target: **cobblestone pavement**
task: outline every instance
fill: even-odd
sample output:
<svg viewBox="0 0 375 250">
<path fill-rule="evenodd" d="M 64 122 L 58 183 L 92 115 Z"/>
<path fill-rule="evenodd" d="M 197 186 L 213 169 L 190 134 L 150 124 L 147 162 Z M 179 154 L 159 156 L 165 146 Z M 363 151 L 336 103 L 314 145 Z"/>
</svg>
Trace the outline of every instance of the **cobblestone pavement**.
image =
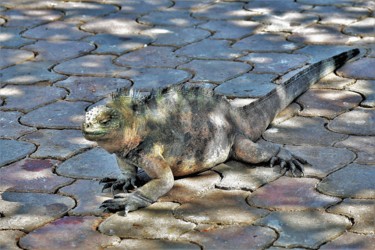
<svg viewBox="0 0 375 250">
<path fill-rule="evenodd" d="M 0 195 L 0 249 L 297 249 L 375 249 L 375 31 L 374 2 L 369 0 L 250 0 L 246 1 L 182 0 L 92 0 L 88 1 L 32 0 L 0 0 Z M 287 114 L 265 132 L 264 139 L 282 145 L 310 162 L 303 179 L 283 176 L 275 169 L 229 161 L 199 175 L 177 180 L 172 190 L 150 207 L 130 213 L 127 217 L 103 213 L 97 207 L 112 195 L 102 193 L 98 180 L 105 176 L 115 176 L 119 172 L 113 157 L 81 136 L 80 127 L 85 110 L 106 97 L 117 88 L 133 86 L 140 90 L 179 84 L 199 84 L 215 88 L 216 92 L 226 95 L 236 103 L 247 102 L 266 94 L 296 70 L 308 64 L 353 47 L 366 48 L 361 57 L 326 77 L 294 103 Z"/>
</svg>

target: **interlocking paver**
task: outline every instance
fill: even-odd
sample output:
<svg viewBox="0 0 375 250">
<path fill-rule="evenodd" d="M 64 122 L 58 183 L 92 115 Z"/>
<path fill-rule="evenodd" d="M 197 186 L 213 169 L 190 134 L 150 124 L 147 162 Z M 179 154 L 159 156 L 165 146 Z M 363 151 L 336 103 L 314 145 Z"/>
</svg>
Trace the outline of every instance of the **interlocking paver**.
<svg viewBox="0 0 375 250">
<path fill-rule="evenodd" d="M 19 248 L 17 242 L 18 244 L 19 239 L 25 235 L 25 233 L 21 231 L 15 230 L 3 230 L 5 231 L 0 231 L 0 246 L 2 246 L 2 248 L 9 250 L 19 250 L 22 248 Z"/>
<path fill-rule="evenodd" d="M 374 248 L 375 244 L 375 236 L 370 234 L 371 235 L 364 235 L 348 232 L 345 233 L 331 242 L 328 243 L 322 246 L 320 249 L 325 250 L 332 250 L 351 249 L 355 249 L 370 250 Z"/>
<path fill-rule="evenodd" d="M 25 30 L 23 29 L 25 28 L 13 27 L 6 27 L 0 26 L 0 47 L 3 48 L 18 48 L 24 45 L 30 44 L 34 42 L 34 40 L 29 39 L 22 37 L 21 37 L 20 33 Z"/>
<path fill-rule="evenodd" d="M 310 63 L 314 63 L 323 60 L 327 58 L 338 54 L 351 49 L 353 47 L 342 45 L 329 46 L 325 45 L 309 45 L 307 46 L 302 48 L 296 51 L 296 53 L 303 54 L 310 56 L 310 60 L 309 61 Z"/>
<path fill-rule="evenodd" d="M 370 36 L 374 37 L 375 35 L 375 28 L 374 30 L 375 22 L 375 17 L 369 17 L 360 21 L 349 24 L 346 28 L 344 28 L 343 32 L 349 34 L 359 36 Z"/>
<path fill-rule="evenodd" d="M 305 5 L 302 3 L 299 2 L 301 1 L 296 2 L 292 0 L 277 1 L 272 2 L 272 4 L 266 2 L 262 0 L 255 0 L 250 2 L 245 5 L 245 9 L 259 13 L 266 14 L 278 14 L 290 11 L 295 12 L 299 12 L 307 9 L 311 9 L 312 7 L 313 6 Z"/>
<path fill-rule="evenodd" d="M 299 0 L 297 1 L 304 4 L 315 5 L 322 5 L 345 6 L 352 5 L 356 2 L 353 0 Z"/>
<path fill-rule="evenodd" d="M 107 248 L 105 249 L 112 250 L 120 250 L 124 249 L 133 250 L 140 250 L 140 246 L 145 249 L 154 249 L 173 250 L 177 250 L 175 249 L 182 250 L 197 250 L 201 249 L 199 246 L 192 243 L 185 242 L 181 242 L 162 240 L 157 240 L 137 239 L 123 239 L 119 245 L 115 244 L 115 246 Z"/>
<path fill-rule="evenodd" d="M 36 149 L 35 145 L 27 142 L 18 141 L 14 140 L 8 140 L 0 139 L 0 152 L 1 150 L 0 159 L 0 166 L 3 166 L 10 163 L 14 162 L 23 158 L 34 151 Z"/>
<path fill-rule="evenodd" d="M 144 14 L 149 13 L 149 12 L 158 10 L 163 9 L 174 6 L 173 4 L 174 3 L 169 0 L 156 0 L 158 1 L 152 0 L 143 0 L 141 1 L 137 0 L 133 0 L 121 1 L 115 0 L 117 1 L 110 1 L 116 4 L 121 5 L 121 11 L 125 13 L 131 13 Z"/>
<path fill-rule="evenodd" d="M 26 50 L 8 49 L 0 49 L 0 58 L 2 58 L 2 60 L 0 62 L 0 68 L 4 68 L 15 64 L 20 63 L 27 60 L 34 58 L 34 53 Z"/>
<path fill-rule="evenodd" d="M 184 0 L 180 0 L 174 2 L 173 8 L 178 9 L 179 9 L 198 10 L 202 8 L 206 7 L 214 3 L 216 1 L 212 0 L 206 0 L 196 1 Z"/>
<path fill-rule="evenodd" d="M 76 22 L 68 22 L 56 21 L 50 23 L 35 27 L 36 28 L 29 29 L 21 35 L 27 38 L 40 39 L 44 40 L 48 39 L 55 40 L 78 40 L 91 34 L 78 29 Z"/>
<path fill-rule="evenodd" d="M 318 15 L 321 19 L 319 22 L 323 24 L 333 24 L 344 25 L 342 24 L 348 25 L 360 19 L 369 15 L 370 13 L 368 9 L 364 8 L 355 7 L 349 6 L 343 6 L 339 7 L 335 6 L 315 6 L 314 9 L 310 10 L 311 13 Z"/>
<path fill-rule="evenodd" d="M 27 9 L 47 9 L 57 5 L 58 4 L 58 0 L 35 1 L 25 0 L 4 0 L 0 3 L 5 7 L 13 9 L 13 8 L 18 9 L 16 8 Z"/>
<path fill-rule="evenodd" d="M 349 86 L 348 89 L 359 93 L 365 97 L 365 101 L 364 99 L 361 103 L 362 106 L 369 107 L 375 107 L 375 80 L 359 80 L 354 84 Z"/>
<path fill-rule="evenodd" d="M 346 140 L 339 142 L 335 144 L 335 147 L 344 147 L 349 148 L 357 153 L 357 157 L 355 161 L 356 163 L 363 164 L 375 164 L 375 136 L 349 136 Z"/>
<path fill-rule="evenodd" d="M 341 76 L 348 78 L 365 79 L 375 79 L 375 70 L 371 70 L 375 67 L 375 58 L 363 58 L 363 59 L 344 65 L 343 67 L 338 70 L 338 74 Z"/>
<path fill-rule="evenodd" d="M 12 9 L 5 12 L 4 15 L 7 19 L 6 27 L 15 27 L 28 28 L 43 24 L 49 22 L 57 20 L 63 16 L 63 12 L 55 10 L 39 9 Z"/>
<path fill-rule="evenodd" d="M 214 20 L 198 26 L 209 31 L 214 32 L 212 39 L 240 39 L 244 37 L 254 33 L 254 32 L 260 25 L 259 23 L 251 21 L 241 20 L 227 20 L 225 21 L 221 20 Z"/>
<path fill-rule="evenodd" d="M 248 11 L 243 8 L 244 4 L 245 3 L 237 2 L 219 2 L 217 3 L 197 10 L 193 13 L 193 17 L 200 19 L 207 20 L 235 19 L 246 20 L 250 18 L 250 17 L 254 15 L 255 14 L 249 11 Z"/>
<path fill-rule="evenodd" d="M 32 132 L 36 130 L 35 128 L 29 127 L 22 125 L 17 120 L 21 117 L 22 113 L 18 112 L 8 112 L 0 111 L 0 127 L 1 129 L 0 134 L 1 138 L 14 139 L 16 139 L 25 134 Z"/>
<path fill-rule="evenodd" d="M 311 88 L 312 89 L 331 89 L 342 90 L 354 83 L 356 81 L 355 79 L 343 78 L 331 73 L 321 79 L 318 83 L 313 85 Z M 352 90 L 350 87 L 348 88 L 351 90 Z"/>
<path fill-rule="evenodd" d="M 114 5 L 108 4 L 103 4 L 91 2 L 81 2 L 70 1 L 66 2 L 60 2 L 54 7 L 64 11 L 64 21 L 88 21 L 113 12 L 118 11 L 118 7 Z"/>
<path fill-rule="evenodd" d="M 138 19 L 138 21 L 142 24 L 150 25 L 167 26 L 189 27 L 197 25 L 203 22 L 191 17 L 190 13 L 188 11 L 182 10 L 167 9 L 163 11 L 159 11 L 151 12 L 145 15 Z"/>
<path fill-rule="evenodd" d="M 102 249 L 107 246 L 110 246 L 121 241 L 117 236 L 107 236 L 99 233 L 95 229 L 102 219 L 93 216 L 77 217 L 71 216 L 69 217 L 64 217 L 35 230 L 24 237 L 20 241 L 20 246 L 29 249 L 75 249 Z"/>
<path fill-rule="evenodd" d="M 282 35 L 276 34 L 262 33 L 259 33 L 243 39 L 237 42 L 233 46 L 233 48 L 242 50 L 246 51 L 259 52 L 289 52 L 298 48 L 300 48 L 298 44 L 286 40 L 286 38 Z"/>
</svg>

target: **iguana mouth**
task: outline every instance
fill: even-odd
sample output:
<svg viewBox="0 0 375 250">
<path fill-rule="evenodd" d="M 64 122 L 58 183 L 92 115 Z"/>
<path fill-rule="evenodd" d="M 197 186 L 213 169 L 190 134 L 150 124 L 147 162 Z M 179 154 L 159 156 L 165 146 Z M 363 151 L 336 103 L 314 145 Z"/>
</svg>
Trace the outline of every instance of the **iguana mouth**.
<svg viewBox="0 0 375 250">
<path fill-rule="evenodd" d="M 98 140 L 98 139 L 103 137 L 108 133 L 105 131 L 91 131 L 83 130 L 82 132 L 85 138 L 89 140 Z"/>
</svg>

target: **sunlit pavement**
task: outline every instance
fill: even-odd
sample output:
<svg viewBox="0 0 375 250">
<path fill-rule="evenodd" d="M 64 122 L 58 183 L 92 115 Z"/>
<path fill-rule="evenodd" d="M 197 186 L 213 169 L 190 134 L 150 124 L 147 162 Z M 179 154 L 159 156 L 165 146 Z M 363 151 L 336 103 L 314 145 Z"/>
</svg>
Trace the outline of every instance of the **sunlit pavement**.
<svg viewBox="0 0 375 250">
<path fill-rule="evenodd" d="M 375 33 L 374 2 L 362 0 L 255 0 L 251 1 L 93 0 L 83 2 L 52 0 L 1 0 L 0 6 L 0 249 L 285 249 L 375 249 Z M 278 169 L 229 161 L 199 175 L 176 180 L 174 188 L 150 207 L 133 212 L 126 217 L 116 214 L 104 213 L 97 207 L 112 196 L 102 192 L 98 180 L 106 176 L 115 177 L 119 172 L 113 157 L 82 137 L 80 127 L 85 110 L 97 103 L 103 103 L 114 89 L 132 86 L 142 91 L 179 84 L 197 84 L 214 88 L 217 93 L 228 96 L 234 103 L 249 102 L 266 94 L 287 77 L 286 73 L 354 47 L 362 48 L 362 56 L 326 77 L 305 94 L 264 134 L 263 139 L 283 145 L 309 162 L 303 178 L 284 177 Z"/>
</svg>

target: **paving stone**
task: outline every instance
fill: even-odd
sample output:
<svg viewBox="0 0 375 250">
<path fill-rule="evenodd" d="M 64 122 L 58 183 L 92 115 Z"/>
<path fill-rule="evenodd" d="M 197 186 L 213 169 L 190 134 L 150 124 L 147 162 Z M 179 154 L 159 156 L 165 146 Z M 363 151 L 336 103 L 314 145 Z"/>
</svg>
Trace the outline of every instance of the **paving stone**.
<svg viewBox="0 0 375 250">
<path fill-rule="evenodd" d="M 33 159 L 29 158 L 24 160 L 14 163 L 6 167 L 0 168 L 0 191 L 30 192 L 54 193 L 59 187 L 66 185 L 72 182 L 74 180 L 67 178 L 58 176 L 52 173 L 53 169 L 59 162 L 55 160 L 45 159 Z"/>
<path fill-rule="evenodd" d="M 303 29 L 297 30 L 291 35 L 288 38 L 288 40 L 295 42 L 307 44 L 332 45 L 345 45 L 352 44 L 361 40 L 360 37 L 351 36 L 343 34 L 340 29 L 340 26 L 316 24 L 310 26 Z"/>
<path fill-rule="evenodd" d="M 202 8 L 197 10 L 193 12 L 193 17 L 200 19 L 218 20 L 223 19 L 235 19 L 246 20 L 250 18 L 250 17 L 254 15 L 255 14 L 249 11 L 248 11 L 243 8 L 244 4 L 245 3 L 227 2 L 218 2 L 205 8 Z"/>
<path fill-rule="evenodd" d="M 1 194 L 0 206 L 3 216 L 0 221 L 0 229 L 19 229 L 26 232 L 29 232 L 47 223 L 55 220 L 63 215 L 76 205 L 73 199 L 59 195 L 54 194 L 32 193 L 5 192 Z"/>
<path fill-rule="evenodd" d="M 349 6 L 344 6 L 340 7 L 334 6 L 316 6 L 311 10 L 308 11 L 310 12 L 320 16 L 321 20 L 319 22 L 323 24 L 349 25 L 354 22 L 360 19 L 369 15 L 370 14 L 368 9 L 364 8 L 355 7 Z"/>
<path fill-rule="evenodd" d="M 317 248 L 323 243 L 335 238 L 343 233 L 351 224 L 347 218 L 343 216 L 312 210 L 308 210 L 304 211 L 274 212 L 257 222 L 257 224 L 274 228 L 280 234 L 278 239 L 272 245 L 287 248 L 297 247 L 310 248 Z"/>
<path fill-rule="evenodd" d="M 121 5 L 121 11 L 125 13 L 129 13 L 144 14 L 154 11 L 171 7 L 173 4 L 171 1 L 167 0 L 141 0 L 143 1 L 135 0 L 130 0 L 124 1 L 120 0 L 115 3 Z"/>
<path fill-rule="evenodd" d="M 343 6 L 354 5 L 352 4 L 356 1 L 350 0 L 299 0 L 297 1 L 304 4 L 315 5 L 332 5 Z"/>
<path fill-rule="evenodd" d="M 199 246 L 191 243 L 175 241 L 159 240 L 136 239 L 135 239 L 125 239 L 120 242 L 120 244 L 113 246 L 115 247 L 109 247 L 105 249 L 116 250 L 121 250 L 125 249 L 130 250 L 154 249 L 173 250 L 185 250 L 183 249 L 189 250 L 193 250 L 193 249 L 197 250 L 201 249 Z"/>
<path fill-rule="evenodd" d="M 46 86 L 22 85 L 8 85 L 0 90 L 0 97 L 5 98 L 6 102 L 0 109 L 5 110 L 18 110 L 23 112 L 27 112 L 44 105 L 55 101 L 63 98 L 67 95 L 67 91 L 61 88 Z"/>
<path fill-rule="evenodd" d="M 87 37 L 83 40 L 97 45 L 96 53 L 107 53 L 119 55 L 127 52 L 142 48 L 151 43 L 154 39 L 148 36 L 133 35 L 124 35 L 118 36 L 120 35 L 104 34 L 98 34 L 96 35 Z"/>
<path fill-rule="evenodd" d="M 64 21 L 87 21 L 98 18 L 101 16 L 108 14 L 112 12 L 118 11 L 118 7 L 114 5 L 98 3 L 88 2 L 59 2 L 54 8 L 61 9 L 64 13 Z"/>
<path fill-rule="evenodd" d="M 52 65 L 54 63 L 48 61 L 42 62 L 29 61 L 24 63 L 9 67 L 0 71 L 0 75 L 2 75 L 2 83 L 11 84 L 31 84 L 41 82 L 52 82 L 66 78 L 65 76 L 57 74 L 48 70 Z"/>
<path fill-rule="evenodd" d="M 281 144 L 298 145 L 313 145 L 328 146 L 332 145 L 336 142 L 344 139 L 348 136 L 345 135 L 334 133 L 326 129 L 325 128 L 326 120 L 322 118 L 314 117 L 316 118 L 294 117 L 288 120 L 270 128 L 264 132 L 263 137 L 264 139 Z"/>
<path fill-rule="evenodd" d="M 360 58 L 362 59 L 353 62 L 349 62 L 339 69 L 338 70 L 338 74 L 343 77 L 349 78 L 362 79 L 375 79 L 375 71 L 371 69 L 375 68 L 375 58 Z"/>
<path fill-rule="evenodd" d="M 24 45 L 30 44 L 34 42 L 34 40 L 32 40 L 21 37 L 20 33 L 25 30 L 23 29 L 25 28 L 11 27 L 6 27 L 0 26 L 0 47 L 3 48 L 18 48 Z"/>
<path fill-rule="evenodd" d="M 81 100 L 94 102 L 99 100 L 104 97 L 116 91 L 116 89 L 125 88 L 130 88 L 131 84 L 129 80 L 118 78 L 112 78 L 90 77 L 80 77 L 72 76 L 64 80 L 56 83 L 55 82 L 55 86 L 63 87 L 69 90 L 69 94 L 65 100 L 74 101 Z"/>
<path fill-rule="evenodd" d="M 44 158 L 65 159 L 69 158 L 74 155 L 82 151 L 87 148 L 91 147 L 96 144 L 85 139 L 84 139 L 80 130 L 59 130 L 39 129 L 39 130 L 21 137 L 24 140 L 32 142 L 38 145 L 38 149 L 30 156 L 37 158 Z"/>
<path fill-rule="evenodd" d="M 339 142 L 335 144 L 335 147 L 345 147 L 355 151 L 357 154 L 357 159 L 354 161 L 359 164 L 375 164 L 375 136 L 349 136 L 346 140 Z"/>
<path fill-rule="evenodd" d="M 280 177 L 282 175 L 274 169 L 267 166 L 254 166 L 247 164 L 235 161 L 230 161 L 223 164 L 221 164 L 215 167 L 214 170 L 219 172 L 222 176 L 221 181 L 216 185 L 218 188 L 230 190 L 232 189 L 249 190 L 254 190 L 261 186 L 274 180 Z"/>
<path fill-rule="evenodd" d="M 156 40 L 151 44 L 164 46 L 166 45 L 179 47 L 201 40 L 210 36 L 210 32 L 198 28 L 192 27 L 185 27 L 182 29 L 179 27 L 156 27 L 145 30 L 141 33 L 152 37 Z"/>
<path fill-rule="evenodd" d="M 177 180 L 175 180 L 173 188 L 166 194 L 159 198 L 159 201 L 165 202 L 170 201 L 168 202 L 188 203 L 192 200 L 196 199 L 197 197 L 201 197 L 209 190 L 214 189 L 216 184 L 220 182 L 220 176 L 213 171 L 206 171 L 195 176 L 182 178 Z"/>
<path fill-rule="evenodd" d="M 233 59 L 241 56 L 241 53 L 237 50 L 232 49 L 229 45 L 229 41 L 219 40 L 212 40 L 206 39 L 199 42 L 188 45 L 176 51 L 176 55 L 185 56 L 192 58 L 201 59 Z"/>
<path fill-rule="evenodd" d="M 256 190 L 247 198 L 247 202 L 253 206 L 284 211 L 291 211 L 313 209 L 317 209 L 338 203 L 341 199 L 332 197 L 318 193 L 315 189 L 315 187 L 319 180 L 311 178 L 295 178 L 283 176 L 275 181 L 264 186 Z"/>
<path fill-rule="evenodd" d="M 184 235 L 180 238 L 195 242 L 196 242 L 205 249 L 234 249 L 232 248 L 241 249 L 263 249 L 271 244 L 277 237 L 276 233 L 272 229 L 263 227 L 253 226 L 244 226 L 234 225 L 230 227 L 209 228 L 201 232 L 189 232 Z"/>
<path fill-rule="evenodd" d="M 325 194 L 342 197 L 351 198 L 370 199 L 374 199 L 375 195 L 375 183 L 372 176 L 375 174 L 375 169 L 373 165 L 366 165 L 352 164 L 335 172 L 325 178 L 319 183 L 317 187 L 319 191 Z"/>
<path fill-rule="evenodd" d="M 250 2 L 245 5 L 245 9 L 258 13 L 265 14 L 277 14 L 294 11 L 295 12 L 299 12 L 307 9 L 311 9 L 313 7 L 311 6 L 302 4 L 298 1 L 299 2 L 292 1 L 294 0 L 273 1 L 271 5 L 270 2 L 269 2 L 261 0 L 255 0 Z"/>
<path fill-rule="evenodd" d="M 62 17 L 63 13 L 57 10 L 37 9 L 10 9 L 4 13 L 5 17 L 7 18 L 7 22 L 5 26 L 10 27 L 17 27 L 28 28 L 43 24 L 47 22 L 55 21 Z"/>
<path fill-rule="evenodd" d="M 202 224 L 200 223 L 209 224 L 229 225 L 238 224 L 250 224 L 269 213 L 266 210 L 250 207 L 245 200 L 249 193 L 244 191 L 236 190 L 223 190 L 215 189 L 206 191 L 202 196 L 191 200 L 187 203 L 185 203 L 178 207 L 174 212 L 176 218 L 195 223 Z"/>
<path fill-rule="evenodd" d="M 359 105 L 362 100 L 361 95 L 355 93 L 350 91 L 337 90 L 333 90 L 311 89 L 306 92 L 296 100 L 303 108 L 299 115 L 306 116 L 319 116 L 331 119 L 354 108 Z"/>
<path fill-rule="evenodd" d="M 304 54 L 310 56 L 310 60 L 309 61 L 310 63 L 314 63 L 328 58 L 346 51 L 347 51 L 354 48 L 349 46 L 338 45 L 334 44 L 336 45 L 309 45 L 300 49 L 295 52 L 299 54 Z"/>
<path fill-rule="evenodd" d="M 0 155 L 0 166 L 3 166 L 12 162 L 14 162 L 23 158 L 34 151 L 36 149 L 35 145 L 27 142 L 18 141 L 14 140 L 6 140 L 0 139 L 0 151 L 2 152 Z"/>
<path fill-rule="evenodd" d="M 200 10 L 198 9 L 204 8 L 210 5 L 215 1 L 211 0 L 203 0 L 199 1 L 189 0 L 180 0 L 175 2 L 174 3 L 173 8 L 176 9 L 185 9 L 193 11 Z"/>
<path fill-rule="evenodd" d="M 118 214 L 115 214 L 106 219 L 99 227 L 99 232 L 109 235 L 114 235 L 125 238 L 136 238 L 140 239 L 144 238 L 148 239 L 181 240 L 179 236 L 186 232 L 194 229 L 195 224 L 176 219 L 173 215 L 173 211 L 178 205 L 174 203 L 164 202 L 157 202 L 146 208 L 129 213 L 127 216 L 122 216 Z"/>
<path fill-rule="evenodd" d="M 5 250 L 19 250 L 22 248 L 19 248 L 17 244 L 20 238 L 24 236 L 25 234 L 24 232 L 16 230 L 3 230 L 5 231 L 0 231 L 0 246 Z"/>
<path fill-rule="evenodd" d="M 304 65 L 309 59 L 307 56 L 299 54 L 275 53 L 250 53 L 249 55 L 239 58 L 239 60 L 249 62 L 255 67 L 251 72 L 262 73 L 272 73 L 281 74 L 293 68 L 300 67 Z"/>
<path fill-rule="evenodd" d="M 240 39 L 244 37 L 254 33 L 255 30 L 259 27 L 259 23 L 251 21 L 241 20 L 225 20 L 227 21 L 219 20 L 214 21 L 210 21 L 206 23 L 199 26 L 201 28 L 209 30 L 214 33 L 212 37 L 214 39 Z"/>
<path fill-rule="evenodd" d="M 29 127 L 21 125 L 18 121 L 18 120 L 22 114 L 23 113 L 17 112 L 6 112 L 0 111 L 0 137 L 3 138 L 12 139 L 16 139 L 25 134 L 35 131 L 37 129 Z"/>
<path fill-rule="evenodd" d="M 54 21 L 28 30 L 21 35 L 27 38 L 37 39 L 62 40 L 79 40 L 86 36 L 91 35 L 90 34 L 81 30 L 77 28 L 77 23 L 73 22 Z"/>
<path fill-rule="evenodd" d="M 85 42 L 77 41 L 44 41 L 40 40 L 35 43 L 31 45 L 28 45 L 22 48 L 38 53 L 37 54 L 36 60 L 43 61 L 49 61 L 60 62 L 66 59 L 76 57 L 87 53 L 95 49 L 94 45 Z"/>
<path fill-rule="evenodd" d="M 12 65 L 17 64 L 30 59 L 34 58 L 34 53 L 29 51 L 24 50 L 8 49 L 0 49 L 0 58 L 2 58 L 2 60 L 0 62 L 0 68 L 4 68 Z"/>
<path fill-rule="evenodd" d="M 306 176 L 311 176 L 321 178 L 326 177 L 330 173 L 350 163 L 355 159 L 356 155 L 351 151 L 347 149 L 330 147 L 311 146 L 305 145 L 303 146 L 286 146 L 286 149 L 298 156 L 306 160 L 310 165 L 306 164 L 304 174 Z"/>
<path fill-rule="evenodd" d="M 301 109 L 301 106 L 294 102 L 289 105 L 276 116 L 273 120 L 270 125 L 273 126 L 281 123 L 293 117 L 298 115 Z"/>
<path fill-rule="evenodd" d="M 58 1 L 54 0 L 39 1 L 21 0 L 2 0 L 1 4 L 5 7 L 12 9 L 15 8 L 15 9 L 19 8 L 24 9 L 47 9 L 57 5 Z"/>
<path fill-rule="evenodd" d="M 360 21 L 352 23 L 345 27 L 343 31 L 345 33 L 357 36 L 375 36 L 375 28 L 374 30 L 375 22 L 375 17 L 369 17 Z"/>
<path fill-rule="evenodd" d="M 354 83 L 357 80 L 353 79 L 343 78 L 338 76 L 333 73 L 331 73 L 324 77 L 318 82 L 309 88 L 314 89 L 329 89 L 342 90 L 346 88 L 348 86 Z M 349 89 L 351 90 L 350 86 Z"/>
<path fill-rule="evenodd" d="M 95 230 L 102 219 L 93 216 L 77 217 L 71 216 L 69 217 L 64 217 L 35 230 L 24 237 L 20 241 L 20 247 L 28 249 L 94 249 L 102 249 L 107 246 L 110 246 L 121 241 L 117 236 L 108 236 L 101 234 Z"/>
<path fill-rule="evenodd" d="M 184 69 L 188 69 L 194 72 L 195 74 L 192 80 L 194 82 L 223 82 L 236 77 L 242 74 L 247 72 L 251 69 L 250 65 L 243 63 L 230 61 L 212 60 L 194 60 L 186 64 L 180 66 L 177 68 Z"/>
<path fill-rule="evenodd" d="M 97 20 L 92 20 L 80 26 L 80 29 L 86 31 L 97 34 L 98 33 L 102 33 L 116 35 L 135 35 L 146 28 L 147 26 L 142 25 L 136 22 L 135 16 L 119 12 L 117 13 L 111 14 L 101 18 L 95 19 Z"/>
<path fill-rule="evenodd" d="M 81 125 L 84 119 L 85 108 L 91 103 L 85 102 L 75 102 L 59 101 L 54 103 L 47 105 L 32 111 L 27 114 L 20 119 L 21 123 L 26 125 L 33 126 L 40 128 L 51 128 L 64 129 L 62 128 L 80 129 Z"/>
<path fill-rule="evenodd" d="M 118 177 L 121 173 L 118 167 L 116 160 L 114 156 L 108 153 L 103 149 L 99 148 L 95 148 L 81 154 L 75 156 L 67 160 L 61 164 L 57 167 L 56 172 L 60 175 L 75 178 L 96 178 L 101 179 L 105 177 Z"/>
<path fill-rule="evenodd" d="M 193 18 L 188 11 L 182 10 L 170 9 L 166 9 L 162 11 L 159 11 L 151 12 L 139 18 L 138 21 L 143 24 L 151 25 L 164 26 L 177 26 L 181 28 L 182 27 L 189 27 L 197 25 L 203 22 Z"/>
<path fill-rule="evenodd" d="M 287 41 L 282 35 L 274 34 L 263 33 L 259 33 L 243 39 L 235 43 L 232 47 L 238 49 L 246 51 L 261 52 L 289 52 L 298 48 L 299 46 L 295 43 Z"/>
<path fill-rule="evenodd" d="M 345 134 L 356 135 L 375 135 L 375 109 L 356 108 L 356 109 L 338 116 L 335 119 L 328 123 L 328 128 L 333 131 Z"/>
<path fill-rule="evenodd" d="M 278 86 L 271 82 L 276 78 L 276 75 L 270 74 L 261 74 L 247 73 L 240 76 L 225 82 L 221 84 L 215 88 L 215 92 L 221 95 L 232 97 L 262 97 Z"/>
<path fill-rule="evenodd" d="M 359 80 L 354 84 L 349 86 L 348 89 L 353 91 L 358 92 L 365 97 L 365 101 L 364 99 L 361 103 L 362 106 L 369 107 L 375 107 L 375 80 Z"/>
<path fill-rule="evenodd" d="M 102 202 L 110 198 L 112 198 L 112 194 L 108 192 L 102 192 L 103 185 L 99 184 L 99 181 L 91 180 L 78 180 L 71 185 L 64 187 L 59 190 L 59 193 L 70 197 L 74 197 L 77 202 L 77 206 L 69 212 L 69 215 L 91 215 L 100 216 L 103 214 L 103 210 L 99 208 Z"/>
<path fill-rule="evenodd" d="M 356 234 L 349 232 L 347 232 L 342 235 L 334 240 L 326 244 L 321 246 L 319 249 L 326 250 L 332 250 L 351 249 L 355 249 L 370 250 L 374 248 L 375 244 L 375 235 L 364 235 Z"/>
<path fill-rule="evenodd" d="M 335 206 L 328 208 L 328 212 L 339 214 L 343 214 L 350 217 L 354 219 L 354 224 L 350 231 L 352 232 L 364 234 L 375 234 L 375 220 L 373 214 L 375 210 L 375 200 L 355 199 L 344 199 L 343 202 Z"/>
<path fill-rule="evenodd" d="M 122 66 L 137 67 L 167 67 L 174 68 L 186 62 L 190 61 L 190 59 L 183 57 L 177 57 L 178 53 L 174 53 L 174 49 L 170 47 L 162 47 L 148 46 L 148 47 L 132 52 L 123 55 L 116 59 L 114 62 Z"/>
</svg>

